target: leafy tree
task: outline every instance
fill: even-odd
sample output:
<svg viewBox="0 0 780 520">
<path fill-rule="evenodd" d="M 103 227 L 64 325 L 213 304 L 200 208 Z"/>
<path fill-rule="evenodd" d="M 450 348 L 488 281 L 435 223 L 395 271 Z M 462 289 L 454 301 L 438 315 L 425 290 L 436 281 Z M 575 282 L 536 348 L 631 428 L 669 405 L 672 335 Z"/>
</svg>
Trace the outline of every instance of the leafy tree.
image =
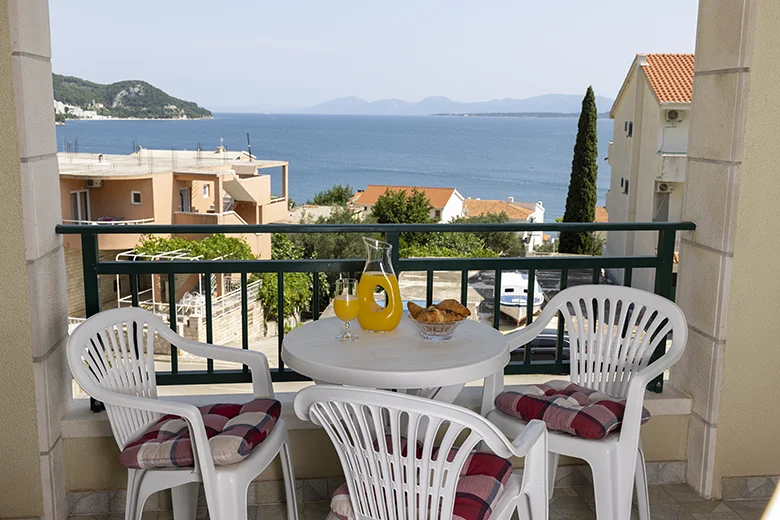
<svg viewBox="0 0 780 520">
<path fill-rule="evenodd" d="M 349 233 L 308 233 L 291 235 L 291 240 L 300 247 L 305 258 L 331 259 L 346 258 L 365 258 L 365 247 L 361 238 L 367 234 Z M 360 217 L 346 207 L 335 207 L 329 216 L 321 216 L 315 219 L 309 215 L 304 214 L 299 223 L 304 224 L 356 224 L 361 223 Z"/>
<path fill-rule="evenodd" d="M 288 211 L 290 211 L 294 210 L 297 206 L 297 205 L 296 201 L 291 198 L 288 198 Z"/>
<path fill-rule="evenodd" d="M 182 237 L 173 237 L 169 238 L 152 235 L 144 235 L 134 250 L 137 253 L 142 254 L 153 255 L 176 250 L 185 251 L 192 257 L 200 257 L 206 260 L 218 258 L 237 260 L 247 260 L 256 258 L 245 239 L 241 238 L 228 237 L 223 234 L 215 234 L 200 240 L 193 240 Z"/>
<path fill-rule="evenodd" d="M 597 140 L 597 112 L 593 89 L 589 86 L 582 103 L 582 109 L 578 124 L 578 131 L 574 148 L 571 176 L 563 222 L 593 222 L 595 217 L 595 207 L 597 200 L 596 184 L 598 172 L 597 159 L 598 155 Z M 593 234 L 586 232 L 562 232 L 560 236 L 560 252 L 579 254 L 586 254 L 594 249 Z"/>
<path fill-rule="evenodd" d="M 434 222 L 430 217 L 432 206 L 426 194 L 413 188 L 410 195 L 405 190 L 395 191 L 387 189 L 385 193 L 379 196 L 372 209 L 371 216 L 379 223 L 409 224 Z M 423 244 L 428 238 L 424 235 L 406 232 L 401 234 L 400 239 L 402 248 L 408 245 Z"/>
<path fill-rule="evenodd" d="M 404 190 L 395 191 L 388 189 L 385 193 L 379 196 L 372 209 L 372 216 L 375 217 L 378 223 L 428 223 L 432 222 L 430 215 L 432 208 L 431 203 L 425 193 L 415 189 L 409 194 Z"/>
<path fill-rule="evenodd" d="M 312 299 L 313 287 L 311 275 L 307 273 L 284 273 L 284 305 L 285 317 L 308 310 Z M 260 273 L 261 285 L 259 293 L 264 310 L 266 318 L 278 321 L 278 273 Z M 272 259 L 284 259 L 295 260 L 303 258 L 303 251 L 298 245 L 294 244 L 286 234 L 273 234 L 272 239 Z"/>
<path fill-rule="evenodd" d="M 338 184 L 329 189 L 318 192 L 313 199 L 307 201 L 307 204 L 330 206 L 346 206 L 355 193 L 354 189 L 348 184 L 344 185 Z"/>
<path fill-rule="evenodd" d="M 522 238 L 515 232 L 482 232 L 474 234 L 484 241 L 484 247 L 493 251 L 500 256 L 516 257 L 521 255 L 525 248 Z M 457 219 L 453 222 L 474 223 L 493 223 L 498 224 L 510 222 L 509 216 L 503 211 L 499 213 L 490 213 L 483 215 L 466 218 Z"/>
<path fill-rule="evenodd" d="M 490 258 L 499 256 L 494 251 L 481 247 L 468 250 L 461 250 L 450 247 L 426 244 L 424 245 L 416 244 L 414 245 L 408 245 L 401 248 L 400 256 L 405 258 L 414 257 L 425 257 L 478 258 Z"/>
</svg>

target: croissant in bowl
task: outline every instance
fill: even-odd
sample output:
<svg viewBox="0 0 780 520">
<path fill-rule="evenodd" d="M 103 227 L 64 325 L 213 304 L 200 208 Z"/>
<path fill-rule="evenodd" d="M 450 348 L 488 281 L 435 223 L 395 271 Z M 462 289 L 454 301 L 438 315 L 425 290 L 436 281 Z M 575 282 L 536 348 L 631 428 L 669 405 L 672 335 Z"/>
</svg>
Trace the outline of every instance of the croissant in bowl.
<svg viewBox="0 0 780 520">
<path fill-rule="evenodd" d="M 453 322 L 463 320 L 471 314 L 467 307 L 452 299 L 447 299 L 435 305 L 424 308 L 412 302 L 407 302 L 407 307 L 412 317 L 416 320 L 423 323 L 444 322 Z"/>
</svg>

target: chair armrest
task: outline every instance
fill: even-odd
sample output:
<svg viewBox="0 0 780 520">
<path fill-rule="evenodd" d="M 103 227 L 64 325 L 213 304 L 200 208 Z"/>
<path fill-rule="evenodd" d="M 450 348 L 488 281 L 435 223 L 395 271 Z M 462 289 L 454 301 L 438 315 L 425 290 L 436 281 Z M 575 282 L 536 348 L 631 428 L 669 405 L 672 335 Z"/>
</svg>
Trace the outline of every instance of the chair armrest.
<svg viewBox="0 0 780 520">
<path fill-rule="evenodd" d="M 551 319 L 555 312 L 544 312 L 548 310 L 546 308 L 541 315 L 530 325 L 516 332 L 507 335 L 507 339 L 510 352 L 529 343 L 537 337 L 544 329 Z"/>
<path fill-rule="evenodd" d="M 546 446 L 547 430 L 544 421 L 534 419 L 529 422 L 518 437 L 511 443 L 512 447 L 513 455 L 519 457 L 526 457 L 536 445 L 541 441 L 545 446 L 543 451 L 546 451 Z"/>
<path fill-rule="evenodd" d="M 211 451 L 202 416 L 198 408 L 190 404 L 171 401 L 166 401 L 118 393 L 98 387 L 91 388 L 89 393 L 95 398 L 106 404 L 160 413 L 166 415 L 174 415 L 182 418 L 187 422 L 193 446 L 193 453 L 195 457 L 195 467 L 200 469 L 204 479 L 214 479 L 216 475 Z"/>
<path fill-rule="evenodd" d="M 253 396 L 257 398 L 274 397 L 268 362 L 266 356 L 260 352 L 204 343 L 184 338 L 169 329 L 158 330 L 163 337 L 178 348 L 201 357 L 233 362 L 247 365 L 251 371 L 253 390 Z"/>
</svg>

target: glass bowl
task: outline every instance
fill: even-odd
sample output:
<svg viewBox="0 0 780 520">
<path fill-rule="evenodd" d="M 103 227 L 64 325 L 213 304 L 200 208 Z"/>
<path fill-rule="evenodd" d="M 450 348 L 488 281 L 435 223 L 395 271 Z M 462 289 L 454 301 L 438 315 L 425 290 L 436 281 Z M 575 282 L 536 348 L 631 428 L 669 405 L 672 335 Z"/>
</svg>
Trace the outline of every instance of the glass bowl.
<svg viewBox="0 0 780 520">
<path fill-rule="evenodd" d="M 407 314 L 408 318 L 419 328 L 419 333 L 422 338 L 431 341 L 445 341 L 451 339 L 456 329 L 466 318 L 463 318 L 457 321 L 441 322 L 425 322 L 417 321 L 411 314 Z"/>
</svg>

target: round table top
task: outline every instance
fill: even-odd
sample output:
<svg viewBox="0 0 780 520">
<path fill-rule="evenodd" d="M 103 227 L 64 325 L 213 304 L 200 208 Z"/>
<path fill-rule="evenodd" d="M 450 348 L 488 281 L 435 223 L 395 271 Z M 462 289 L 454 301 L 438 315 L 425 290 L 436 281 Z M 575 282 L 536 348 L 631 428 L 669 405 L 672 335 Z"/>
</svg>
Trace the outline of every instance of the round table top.
<svg viewBox="0 0 780 520">
<path fill-rule="evenodd" d="M 352 329 L 360 338 L 352 343 L 342 343 L 335 339 L 343 330 L 343 322 L 335 318 L 326 318 L 298 327 L 286 335 L 283 342 L 282 359 L 290 368 L 319 382 L 374 388 L 403 389 L 441 387 L 458 385 L 481 379 L 502 370 L 510 360 L 507 341 L 503 334 L 487 325 L 467 319 L 458 327 L 450 340 L 439 342 L 426 341 L 419 336 L 419 329 L 405 315 L 395 331 L 380 333 L 366 332 L 354 321 Z"/>
</svg>

